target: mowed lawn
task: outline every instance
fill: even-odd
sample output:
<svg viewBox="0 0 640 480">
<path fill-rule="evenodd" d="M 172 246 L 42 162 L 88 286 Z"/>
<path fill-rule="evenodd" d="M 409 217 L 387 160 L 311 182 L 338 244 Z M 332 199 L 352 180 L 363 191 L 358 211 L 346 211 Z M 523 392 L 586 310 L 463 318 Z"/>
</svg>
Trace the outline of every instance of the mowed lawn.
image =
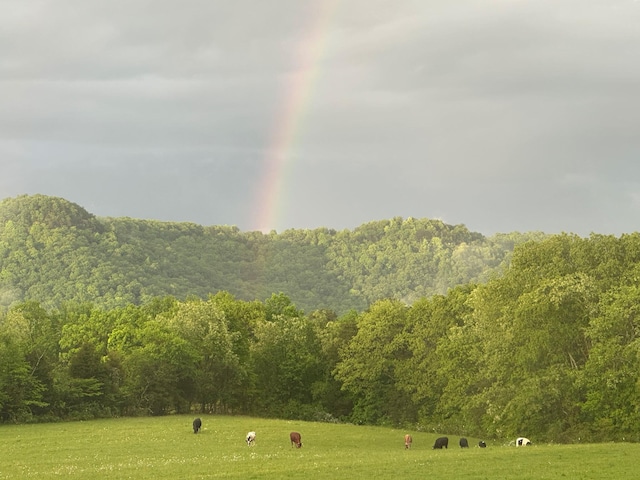
<svg viewBox="0 0 640 480">
<path fill-rule="evenodd" d="M 438 435 L 386 428 L 223 416 L 203 415 L 203 431 L 196 435 L 191 430 L 192 416 L 175 416 L 144 418 L 130 418 L 49 424 L 0 425 L 0 479 L 38 478 L 119 479 L 202 479 L 206 478 L 341 479 L 443 478 L 468 479 L 626 479 L 639 478 L 637 462 L 640 457 L 640 445 L 625 443 L 569 445 L 537 445 L 519 448 L 489 441 L 486 449 L 477 448 L 478 438 L 469 438 L 471 448 L 459 449 L 458 436 L 450 435 L 449 450 L 433 450 L 432 445 Z M 291 448 L 288 434 L 295 430 L 302 434 L 303 448 Z M 257 432 L 256 446 L 248 447 L 244 439 L 249 429 Z M 406 432 L 413 435 L 413 448 L 405 451 L 403 437 Z"/>
</svg>

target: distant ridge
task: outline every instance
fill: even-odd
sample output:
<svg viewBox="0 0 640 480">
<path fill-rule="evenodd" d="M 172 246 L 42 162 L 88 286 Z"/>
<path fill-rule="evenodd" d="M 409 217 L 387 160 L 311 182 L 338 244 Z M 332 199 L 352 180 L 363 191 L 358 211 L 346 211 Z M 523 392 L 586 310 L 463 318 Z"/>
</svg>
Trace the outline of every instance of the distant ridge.
<svg viewBox="0 0 640 480">
<path fill-rule="evenodd" d="M 203 297 L 224 290 L 243 300 L 264 300 L 274 293 L 286 293 L 297 307 L 307 311 L 326 308 L 341 314 L 351 309 L 362 310 L 377 299 L 393 297 L 411 303 L 421 297 L 445 293 L 450 287 L 471 282 L 483 282 L 506 265 L 514 246 L 527 240 L 544 238 L 542 233 L 511 233 L 488 238 L 461 225 L 448 225 L 439 220 L 399 218 L 366 223 L 352 230 L 337 231 L 327 228 L 308 230 L 287 230 L 279 234 L 241 231 L 235 227 L 223 226 L 205 227 L 191 223 L 97 217 L 78 205 L 61 198 L 42 195 L 23 195 L 0 201 L 0 306 L 27 299 L 39 300 L 44 305 L 57 306 L 64 302 L 89 302 L 108 307 L 142 303 L 154 297 L 169 295 L 182 298 L 192 295 Z"/>
</svg>

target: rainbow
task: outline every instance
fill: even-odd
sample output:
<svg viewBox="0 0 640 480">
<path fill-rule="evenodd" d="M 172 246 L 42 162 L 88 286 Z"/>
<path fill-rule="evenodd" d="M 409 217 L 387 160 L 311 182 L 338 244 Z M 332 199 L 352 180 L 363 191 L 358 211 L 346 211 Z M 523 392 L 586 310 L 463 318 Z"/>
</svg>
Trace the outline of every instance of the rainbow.
<svg viewBox="0 0 640 480">
<path fill-rule="evenodd" d="M 282 97 L 286 98 L 276 116 L 275 128 L 270 136 L 263 165 L 263 170 L 256 200 L 252 230 L 258 230 L 267 233 L 277 228 L 287 204 L 286 187 L 292 171 L 296 142 L 302 128 L 303 115 L 311 97 L 318 77 L 322 58 L 326 45 L 328 25 L 337 8 L 339 0 L 318 0 L 313 2 L 309 25 L 305 30 L 309 32 L 302 44 L 294 63 L 294 72 L 287 76 Z"/>
</svg>

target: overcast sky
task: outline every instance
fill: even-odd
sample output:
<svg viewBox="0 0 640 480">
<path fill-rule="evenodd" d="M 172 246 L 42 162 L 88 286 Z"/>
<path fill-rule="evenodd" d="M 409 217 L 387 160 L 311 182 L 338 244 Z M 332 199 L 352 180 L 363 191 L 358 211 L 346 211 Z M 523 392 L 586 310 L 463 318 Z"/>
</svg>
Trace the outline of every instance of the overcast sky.
<svg viewBox="0 0 640 480">
<path fill-rule="evenodd" d="M 396 217 L 436 218 L 489 235 L 499 232 L 526 231 L 618 234 L 640 231 L 640 2 L 633 0 L 0 0 L 0 198 L 39 193 L 66 198 L 96 215 L 237 226 L 242 230 L 330 227 L 350 230 L 365 222 Z"/>
</svg>

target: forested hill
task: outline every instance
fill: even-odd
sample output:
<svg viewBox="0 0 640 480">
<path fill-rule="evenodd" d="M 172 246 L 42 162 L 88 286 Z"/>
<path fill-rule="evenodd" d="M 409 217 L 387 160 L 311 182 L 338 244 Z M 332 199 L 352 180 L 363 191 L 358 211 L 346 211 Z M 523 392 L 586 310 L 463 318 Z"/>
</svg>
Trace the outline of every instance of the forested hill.
<svg viewBox="0 0 640 480">
<path fill-rule="evenodd" d="M 26 195 L 0 201 L 0 307 L 26 299 L 37 300 L 44 306 L 55 307 L 66 301 L 90 302 L 106 307 L 120 307 L 129 304 L 140 304 L 154 297 L 168 295 L 181 299 L 191 296 L 205 298 L 211 293 L 225 290 L 241 300 L 264 300 L 274 293 L 285 293 L 299 309 L 310 311 L 326 308 L 341 314 L 351 309 L 362 310 L 380 298 L 395 298 L 411 304 L 419 298 L 446 292 L 450 287 L 484 281 L 506 264 L 515 245 L 530 239 L 542 239 L 542 233 L 509 233 L 488 238 L 461 225 L 448 225 L 438 220 L 393 218 L 364 224 L 352 230 L 337 231 L 326 228 L 310 230 L 288 230 L 281 233 L 242 232 L 236 227 L 117 218 L 96 217 L 80 206 L 60 198 L 41 195 Z"/>
</svg>

